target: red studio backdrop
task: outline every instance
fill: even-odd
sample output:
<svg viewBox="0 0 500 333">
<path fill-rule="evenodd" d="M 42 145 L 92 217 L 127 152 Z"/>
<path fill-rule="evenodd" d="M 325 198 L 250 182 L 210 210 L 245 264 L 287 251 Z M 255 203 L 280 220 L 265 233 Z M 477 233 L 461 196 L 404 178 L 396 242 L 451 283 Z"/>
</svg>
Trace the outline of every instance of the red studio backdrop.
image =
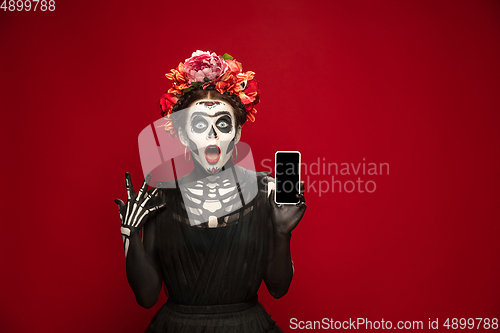
<svg viewBox="0 0 500 333">
<path fill-rule="evenodd" d="M 302 176 L 306 184 L 307 213 L 293 233 L 291 248 L 296 270 L 288 295 L 274 300 L 262 285 L 258 298 L 285 332 L 300 331 L 310 321 L 332 320 L 342 322 L 362 318 L 375 322 L 423 321 L 423 331 L 436 319 L 442 331 L 447 318 L 481 318 L 494 329 L 494 318 L 500 318 L 500 153 L 500 3 L 496 1 L 259 1 L 244 2 L 168 1 L 55 1 L 55 11 L 16 11 L 0 9 L 0 83 L 2 180 L 0 261 L 1 265 L 0 332 L 142 332 L 166 298 L 163 292 L 153 309 L 140 308 L 127 282 L 119 218 L 115 198 L 126 199 L 124 172 L 129 171 L 137 188 L 143 181 L 137 139 L 141 130 L 160 118 L 158 99 L 171 85 L 163 75 L 197 50 L 228 53 L 243 63 L 243 69 L 255 71 L 262 93 L 255 122 L 244 125 L 242 140 L 250 145 L 258 171 L 270 171 L 276 150 L 299 150 L 302 154 Z"/>
</svg>

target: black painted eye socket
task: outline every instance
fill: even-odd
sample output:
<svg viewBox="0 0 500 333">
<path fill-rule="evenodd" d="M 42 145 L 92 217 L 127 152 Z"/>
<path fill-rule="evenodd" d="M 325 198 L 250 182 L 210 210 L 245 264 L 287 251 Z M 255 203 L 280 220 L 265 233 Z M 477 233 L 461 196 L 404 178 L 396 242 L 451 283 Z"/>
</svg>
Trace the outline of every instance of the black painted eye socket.
<svg viewBox="0 0 500 333">
<path fill-rule="evenodd" d="M 202 117 L 198 116 L 195 116 L 191 122 L 191 126 L 192 130 L 193 131 L 197 133 L 201 133 L 205 131 L 207 129 L 208 125 L 207 121 Z"/>
<path fill-rule="evenodd" d="M 232 125 L 231 118 L 228 116 L 222 116 L 217 120 L 216 125 L 219 130 L 224 133 L 227 133 L 231 131 L 232 129 Z"/>
<path fill-rule="evenodd" d="M 228 121 L 223 120 L 221 122 L 220 120 L 217 124 L 218 127 L 221 128 L 225 128 L 229 126 L 230 125 L 226 122 Z"/>
</svg>

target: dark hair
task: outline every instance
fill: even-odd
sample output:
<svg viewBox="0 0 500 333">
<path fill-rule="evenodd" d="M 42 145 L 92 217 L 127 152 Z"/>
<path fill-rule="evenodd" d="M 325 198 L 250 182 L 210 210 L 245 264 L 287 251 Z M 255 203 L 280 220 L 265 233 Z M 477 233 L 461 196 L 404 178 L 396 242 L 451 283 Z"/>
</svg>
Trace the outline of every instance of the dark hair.
<svg viewBox="0 0 500 333">
<path fill-rule="evenodd" d="M 242 125 L 246 122 L 246 110 L 239 97 L 226 92 L 224 94 L 220 94 L 212 84 L 203 89 L 202 86 L 199 86 L 181 96 L 173 107 L 172 110 L 172 123 L 175 128 L 184 127 L 186 122 L 186 112 L 181 112 L 176 115 L 176 112 L 185 109 L 197 100 L 209 98 L 212 99 L 219 99 L 228 102 L 234 109 L 236 127 Z"/>
</svg>

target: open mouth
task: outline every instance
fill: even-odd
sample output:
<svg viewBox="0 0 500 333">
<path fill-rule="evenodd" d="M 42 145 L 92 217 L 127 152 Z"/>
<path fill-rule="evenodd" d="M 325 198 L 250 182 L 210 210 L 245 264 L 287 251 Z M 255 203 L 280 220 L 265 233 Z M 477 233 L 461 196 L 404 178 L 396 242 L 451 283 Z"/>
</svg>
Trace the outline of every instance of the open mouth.
<svg viewBox="0 0 500 333">
<path fill-rule="evenodd" d="M 205 150 L 205 155 L 206 159 L 210 164 L 214 164 L 218 162 L 220 157 L 220 149 L 218 146 L 214 145 L 209 145 L 211 146 L 207 146 Z"/>
</svg>

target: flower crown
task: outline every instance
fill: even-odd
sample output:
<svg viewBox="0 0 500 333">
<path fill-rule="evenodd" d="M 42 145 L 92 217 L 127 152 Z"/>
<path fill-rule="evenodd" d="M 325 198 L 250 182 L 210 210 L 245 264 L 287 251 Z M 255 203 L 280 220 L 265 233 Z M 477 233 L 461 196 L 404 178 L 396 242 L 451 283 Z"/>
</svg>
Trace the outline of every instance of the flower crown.
<svg viewBox="0 0 500 333">
<path fill-rule="evenodd" d="M 243 73 L 241 63 L 237 61 L 227 53 L 222 56 L 213 53 L 197 50 L 192 56 L 179 64 L 176 69 L 172 69 L 169 73 L 165 74 L 166 78 L 173 81 L 173 86 L 160 98 L 161 114 L 168 122 L 162 126 L 170 133 L 172 137 L 176 135 L 176 130 L 172 124 L 170 116 L 174 105 L 178 102 L 179 97 L 199 86 L 204 89 L 210 85 L 214 85 L 217 91 L 222 94 L 226 92 L 239 97 L 246 110 L 246 119 L 252 122 L 256 120 L 254 115 L 257 111 L 254 106 L 259 103 L 259 98 L 260 92 L 258 83 L 254 78 L 255 73 L 251 71 Z"/>
</svg>

